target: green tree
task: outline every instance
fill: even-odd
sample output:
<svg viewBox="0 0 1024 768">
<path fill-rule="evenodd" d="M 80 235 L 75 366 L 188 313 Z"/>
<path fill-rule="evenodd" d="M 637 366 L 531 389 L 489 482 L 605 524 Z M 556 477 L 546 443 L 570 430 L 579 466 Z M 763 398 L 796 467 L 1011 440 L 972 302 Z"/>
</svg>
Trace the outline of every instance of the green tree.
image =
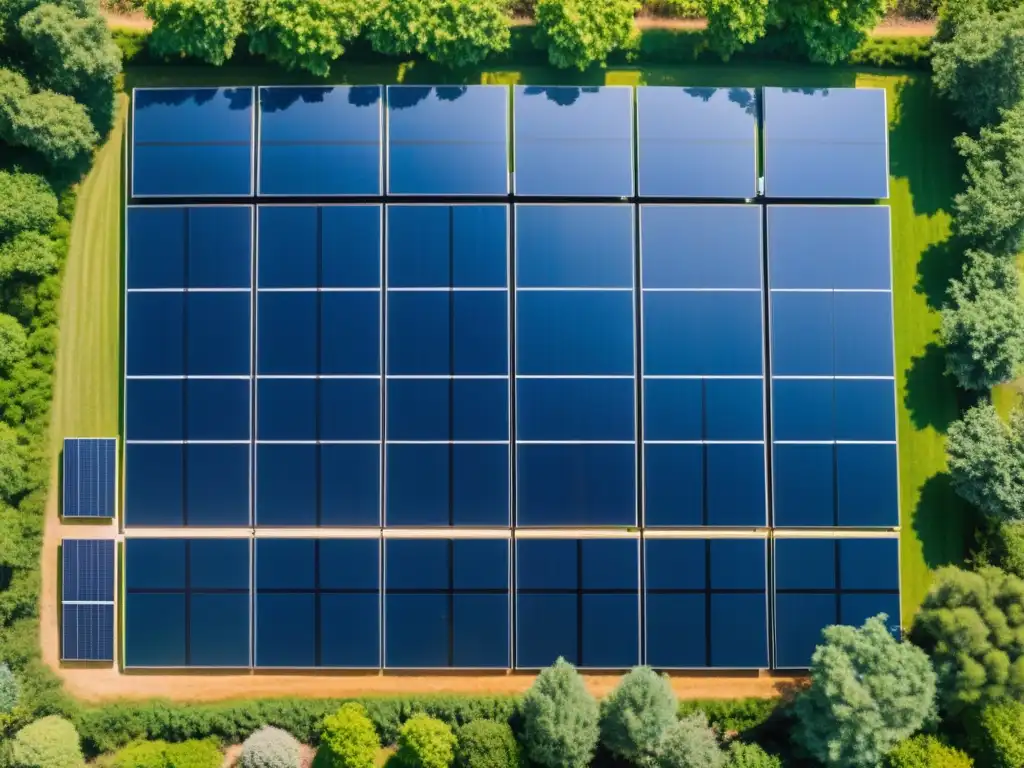
<svg viewBox="0 0 1024 768">
<path fill-rule="evenodd" d="M 71 97 L 49 91 L 41 91 L 20 99 L 13 111 L 0 115 L 0 138 L 15 146 L 21 146 L 38 153 L 54 167 L 83 169 L 99 137 L 85 108 Z"/>
<path fill-rule="evenodd" d="M 300 744 L 289 732 L 270 726 L 264 726 L 250 735 L 243 744 L 237 768 L 299 768 L 301 764 Z"/>
<path fill-rule="evenodd" d="M 779 757 L 769 754 L 759 745 L 734 741 L 729 746 L 727 753 L 727 768 L 782 768 L 783 764 Z"/>
<path fill-rule="evenodd" d="M 875 768 L 897 743 L 913 734 L 933 716 L 935 711 L 936 676 L 927 656 L 918 647 L 894 639 L 885 624 L 886 616 L 867 619 L 863 627 L 831 626 L 822 631 L 824 640 L 812 657 L 810 687 L 796 700 L 795 711 L 797 721 L 794 737 L 812 756 L 831 768 Z"/>
<path fill-rule="evenodd" d="M 1024 646 L 1017 639 L 1024 634 L 1024 581 L 993 567 L 984 567 L 973 573 L 953 567 L 942 567 L 935 572 L 933 584 L 915 618 L 910 635 L 912 641 L 930 655 L 937 674 L 941 705 L 946 713 L 956 716 L 968 707 L 980 706 L 1024 695 Z"/>
<path fill-rule="evenodd" d="M 354 702 L 350 702 L 342 705 L 337 712 L 324 718 L 321 730 L 320 746 L 316 758 L 316 768 L 373 768 L 380 745 L 379 737 L 363 705 Z"/>
<path fill-rule="evenodd" d="M 56 222 L 58 215 L 58 205 L 56 197 L 45 180 L 40 176 L 24 173 L 0 171 L 0 240 L 25 231 L 46 231 Z"/>
<path fill-rule="evenodd" d="M 982 764 L 990 768 L 1020 768 L 1024 763 L 1024 703 L 1016 701 L 1004 701 L 986 706 L 977 714 L 973 713 L 966 719 L 972 743 Z"/>
<path fill-rule="evenodd" d="M 20 698 L 20 689 L 17 681 L 7 664 L 0 662 L 0 716 L 7 715 L 11 713 L 18 705 Z"/>
<path fill-rule="evenodd" d="M 148 0 L 146 4 L 146 14 L 153 22 L 153 30 L 149 41 L 150 49 L 160 55 L 181 55 L 190 56 L 215 65 L 221 65 L 232 56 L 237 41 L 243 30 L 244 12 L 243 0 Z"/>
<path fill-rule="evenodd" d="M 666 729 L 676 722 L 678 704 L 667 677 L 660 676 L 649 667 L 641 666 L 634 668 L 622 678 L 616 688 L 604 702 L 602 708 L 601 735 L 602 741 L 609 751 L 623 758 L 634 766 L 651 767 L 656 766 L 661 742 Z"/>
<path fill-rule="evenodd" d="M 983 401 L 967 410 L 959 420 L 949 426 L 946 447 L 948 467 L 953 487 L 957 494 L 995 520 L 1018 520 L 1024 517 L 1024 413 L 1018 408 L 1011 412 L 1008 424 L 1004 423 L 991 403 Z"/>
<path fill-rule="evenodd" d="M 252 6 L 249 32 L 251 52 L 261 54 L 290 70 L 303 69 L 323 78 L 329 74 L 331 63 L 344 53 L 346 43 L 356 38 L 370 15 L 375 10 L 374 4 L 365 0 L 262 0 Z"/>
<path fill-rule="evenodd" d="M 933 45 L 933 80 L 940 91 L 953 102 L 955 112 L 971 126 L 976 128 L 999 121 L 1000 112 L 1019 103 L 1024 95 L 1024 6 L 998 13 L 981 12 L 970 16 L 956 25 L 956 34 L 945 42 L 938 42 Z"/>
<path fill-rule="evenodd" d="M 456 739 L 449 725 L 437 719 L 421 713 L 415 715 L 405 722 L 400 730 L 396 758 L 398 764 L 413 768 L 449 768 L 453 763 Z"/>
<path fill-rule="evenodd" d="M 17 319 L 9 315 L 0 314 L 0 373 L 8 372 L 25 357 L 27 346 L 27 337 L 24 329 Z"/>
<path fill-rule="evenodd" d="M 949 302 L 942 310 L 941 338 L 945 348 L 947 369 L 964 389 L 986 391 L 999 384 L 1013 379 L 1019 366 L 1024 360 L 1024 304 L 1020 299 L 1020 282 L 1017 269 L 1013 261 L 981 251 L 968 251 L 965 255 L 967 265 L 962 280 L 952 280 L 949 290 Z"/>
<path fill-rule="evenodd" d="M 697 712 L 683 717 L 669 727 L 663 737 L 657 764 L 658 768 L 724 768 L 726 757 L 704 713 Z"/>
<path fill-rule="evenodd" d="M 785 35 L 790 39 L 813 61 L 832 64 L 842 61 L 865 40 L 868 34 L 881 20 L 888 8 L 890 0 L 775 0 L 771 7 L 769 22 L 782 28 Z"/>
<path fill-rule="evenodd" d="M 993 558 L 992 564 L 1019 578 L 1024 578 L 1024 523 L 1015 521 L 995 523 L 994 529 L 990 535 L 991 554 Z"/>
<path fill-rule="evenodd" d="M 508 50 L 510 43 L 509 0 L 388 0 L 378 10 L 369 28 L 369 37 L 375 50 L 391 55 L 422 54 L 430 60 L 443 65 L 454 67 L 470 66 L 482 62 L 490 53 Z"/>
<path fill-rule="evenodd" d="M 705 38 L 708 42 L 710 48 L 727 60 L 740 49 L 764 37 L 769 14 L 769 0 L 707 0 L 706 16 L 708 24 Z"/>
<path fill-rule="evenodd" d="M 558 68 L 576 68 L 582 71 L 592 64 L 604 64 L 610 54 L 616 50 L 632 48 L 637 38 L 634 18 L 640 6 L 639 0 L 537 0 L 534 15 L 537 28 L 535 41 L 538 46 L 547 49 L 550 62 Z"/>
<path fill-rule="evenodd" d="M 560 657 L 553 665 L 541 671 L 523 698 L 523 747 L 528 758 L 538 765 L 547 768 L 587 768 L 593 755 L 599 738 L 599 708 L 595 699 L 587 690 L 584 682 L 574 667 Z"/>
<path fill-rule="evenodd" d="M 946 745 L 933 735 L 917 735 L 898 744 L 888 755 L 885 762 L 885 768 L 972 768 L 974 762 L 962 751 Z"/>
<path fill-rule="evenodd" d="M 0 283 L 16 278 L 37 280 L 56 272 L 58 267 L 58 257 L 52 239 L 42 234 L 31 231 L 23 231 L 8 241 L 0 244 Z"/>
<path fill-rule="evenodd" d="M 1021 0 L 942 0 L 938 9 L 938 25 L 937 40 L 946 41 L 952 38 L 957 31 L 960 24 L 984 14 L 996 13 L 1009 10 L 1021 5 Z"/>
<path fill-rule="evenodd" d="M 28 486 L 23 447 L 19 444 L 18 434 L 14 428 L 5 423 L 0 423 L 0 498 L 11 503 L 24 493 Z M 0 314 L 0 318 L 9 317 Z"/>
<path fill-rule="evenodd" d="M 57 716 L 47 716 L 21 729 L 15 736 L 12 746 L 13 763 L 19 768 L 83 768 L 84 762 L 77 733 L 71 723 Z"/>
<path fill-rule="evenodd" d="M 521 768 L 521 749 L 510 727 L 507 723 L 481 719 L 471 721 L 459 729 L 455 758 L 455 765 L 459 768 Z"/>
</svg>

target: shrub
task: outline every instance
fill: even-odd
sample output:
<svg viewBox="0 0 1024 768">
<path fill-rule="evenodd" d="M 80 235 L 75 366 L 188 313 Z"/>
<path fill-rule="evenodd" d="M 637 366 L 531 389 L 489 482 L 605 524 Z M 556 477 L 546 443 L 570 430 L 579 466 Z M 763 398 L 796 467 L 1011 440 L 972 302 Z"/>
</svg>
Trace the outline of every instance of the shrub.
<svg viewBox="0 0 1024 768">
<path fill-rule="evenodd" d="M 691 714 L 700 713 L 705 715 L 712 726 L 720 732 L 744 732 L 765 724 L 778 710 L 782 703 L 782 699 L 746 698 L 746 699 L 683 700 L 679 702 L 678 715 L 682 717 Z"/>
<path fill-rule="evenodd" d="M 509 0 L 388 0 L 378 11 L 370 27 L 369 36 L 375 50 L 392 55 L 424 54 L 430 61 L 453 67 L 470 66 L 484 60 L 489 54 L 507 50 L 510 45 Z"/>
<path fill-rule="evenodd" d="M 489 720 L 475 720 L 459 728 L 455 758 L 455 765 L 459 768 L 519 768 L 521 761 L 520 747 L 509 725 Z"/>
<path fill-rule="evenodd" d="M 27 337 L 24 329 L 17 319 L 9 315 L 0 313 L 0 373 L 9 373 L 17 363 L 21 362 L 25 358 L 27 351 Z"/>
<path fill-rule="evenodd" d="M 991 768 L 1020 768 L 1024 763 L 1024 703 L 1017 701 L 1007 701 L 987 706 L 981 710 L 976 722 L 973 717 L 968 719 L 968 726 L 979 758 L 984 758 L 985 764 Z"/>
<path fill-rule="evenodd" d="M 88 161 L 91 152 L 99 137 L 85 108 L 71 97 L 49 91 L 41 91 L 23 98 L 11 113 L 0 119 L 0 130 L 0 138 L 4 138 L 12 145 L 24 147 L 40 154 L 48 163 L 57 168 L 73 168 L 80 172 Z"/>
<path fill-rule="evenodd" d="M 523 744 L 526 755 L 536 764 L 550 768 L 584 768 L 589 765 L 599 738 L 599 710 L 597 702 L 587 690 L 583 681 L 573 666 L 560 657 L 554 665 L 541 671 L 523 699 Z"/>
<path fill-rule="evenodd" d="M 974 762 L 964 752 L 946 745 L 936 737 L 928 735 L 918 735 L 901 742 L 886 758 L 885 768 L 972 768 Z"/>
<path fill-rule="evenodd" d="M 154 53 L 162 55 L 173 54 L 191 56 L 215 65 L 222 65 L 233 54 L 236 42 L 242 32 L 244 7 L 242 0 L 149 0 L 146 4 L 146 14 L 153 22 L 153 30 L 149 41 Z"/>
<path fill-rule="evenodd" d="M 19 702 L 20 694 L 19 686 L 17 681 L 7 664 L 0 663 L 0 715 L 10 714 L 17 706 Z"/>
<path fill-rule="evenodd" d="M 982 402 L 969 409 L 949 427 L 946 450 L 951 483 L 956 493 L 995 521 L 1018 520 L 1024 517 L 1024 411 L 1017 407 L 1010 413 L 1009 424 L 1005 424 L 990 402 Z"/>
<path fill-rule="evenodd" d="M 12 236 L 25 231 L 46 231 L 54 224 L 58 216 L 57 200 L 46 181 L 40 176 L 24 173 L 0 171 L 0 239 Z"/>
<path fill-rule="evenodd" d="M 451 728 L 441 721 L 424 714 L 418 714 L 409 719 L 402 727 L 399 734 L 396 757 L 398 764 L 414 768 L 448 768 L 453 764 L 456 739 Z"/>
<path fill-rule="evenodd" d="M 168 743 L 164 741 L 141 742 L 127 746 L 115 755 L 111 763 L 111 768 L 220 768 L 223 762 L 223 756 L 216 741 L 209 739 L 204 740 L 193 740 L 177 743 Z"/>
<path fill-rule="evenodd" d="M 605 702 L 602 710 L 601 733 L 602 741 L 609 751 L 638 766 L 654 766 L 665 730 L 677 720 L 677 701 L 667 677 L 660 676 L 649 667 L 636 667 L 623 677 Z"/>
<path fill-rule="evenodd" d="M 722 750 L 713 731 L 708 724 L 707 718 L 701 712 L 682 717 L 666 731 L 662 743 L 657 768 L 722 768 L 725 764 L 725 754 Z"/>
<path fill-rule="evenodd" d="M 322 725 L 320 747 L 317 756 L 317 766 L 324 768 L 370 768 L 374 766 L 377 752 L 380 748 L 380 742 L 364 707 L 357 703 L 351 702 L 341 706 L 336 713 L 325 718 Z"/>
<path fill-rule="evenodd" d="M 727 751 L 727 768 L 782 768 L 782 762 L 779 757 L 769 754 L 761 747 L 756 744 L 749 744 L 741 742 L 732 742 Z"/>
<path fill-rule="evenodd" d="M 255 732 L 243 743 L 238 768 L 300 768 L 300 744 L 290 733 L 277 728 L 266 726 Z"/>
<path fill-rule="evenodd" d="M 363 0 L 262 0 L 252 6 L 249 34 L 251 52 L 265 55 L 267 59 L 282 65 L 288 70 L 303 69 L 322 77 L 329 74 L 331 63 L 344 53 L 346 43 L 358 36 L 369 15 L 374 9 L 374 4 Z"/>
<path fill-rule="evenodd" d="M 773 3 L 769 21 L 782 28 L 783 34 L 795 44 L 811 61 L 833 64 L 843 61 L 867 38 L 869 33 L 881 20 L 889 4 L 889 0 L 785 0 Z"/>
<path fill-rule="evenodd" d="M 1024 524 L 1017 522 L 1005 522 L 996 525 L 992 537 L 992 555 L 995 560 L 994 564 L 1007 573 L 1024 579 Z"/>
<path fill-rule="evenodd" d="M 47 716 L 23 728 L 15 735 L 12 746 L 12 756 L 14 765 L 18 768 L 82 768 L 84 762 L 77 733 L 73 725 L 66 720 L 57 716 Z"/>
<path fill-rule="evenodd" d="M 536 45 L 547 49 L 550 63 L 559 68 L 576 68 L 582 71 L 594 63 L 604 64 L 613 51 L 631 48 L 636 40 L 634 17 L 639 9 L 638 0 L 536 0 L 535 19 L 537 27 Z"/>
</svg>

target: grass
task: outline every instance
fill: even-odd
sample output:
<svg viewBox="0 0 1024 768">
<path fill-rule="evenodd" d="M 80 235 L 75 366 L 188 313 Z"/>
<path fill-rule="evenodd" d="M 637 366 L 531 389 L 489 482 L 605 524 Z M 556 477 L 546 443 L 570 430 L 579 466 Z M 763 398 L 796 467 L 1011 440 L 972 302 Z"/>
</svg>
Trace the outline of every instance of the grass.
<svg viewBox="0 0 1024 768">
<path fill-rule="evenodd" d="M 944 374 L 942 355 L 937 345 L 938 311 L 946 283 L 959 266 L 959 254 L 950 239 L 950 202 L 959 185 L 960 171 L 951 145 L 958 130 L 926 75 L 785 64 L 660 66 L 565 72 L 541 66 L 451 72 L 422 62 L 337 65 L 329 83 L 440 83 L 685 85 L 883 87 L 888 93 L 890 132 L 891 205 L 893 217 L 894 294 L 902 533 L 903 621 L 908 623 L 929 586 L 932 568 L 962 561 L 973 530 L 968 510 L 952 492 L 945 472 L 944 433 L 959 411 L 956 388 Z M 64 298 L 61 370 L 56 411 L 66 433 L 109 432 L 116 423 L 119 333 L 117 329 L 119 244 L 117 231 L 121 207 L 120 141 L 110 142 L 81 191 Z M 219 68 L 197 65 L 131 66 L 125 74 L 126 89 L 143 86 L 308 83 L 316 78 L 260 64 Z"/>
</svg>

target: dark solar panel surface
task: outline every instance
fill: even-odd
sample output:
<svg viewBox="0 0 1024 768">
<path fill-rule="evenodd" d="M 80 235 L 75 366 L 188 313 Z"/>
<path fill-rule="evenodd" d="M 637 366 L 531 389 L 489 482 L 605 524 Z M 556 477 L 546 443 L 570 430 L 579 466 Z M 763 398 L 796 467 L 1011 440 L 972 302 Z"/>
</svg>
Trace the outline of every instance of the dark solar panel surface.
<svg viewBox="0 0 1024 768">
<path fill-rule="evenodd" d="M 132 194 L 137 197 L 244 196 L 253 193 L 254 125 L 254 88 L 171 88 L 139 89 L 133 90 L 133 111 Z"/>
<path fill-rule="evenodd" d="M 114 558 L 115 542 L 111 540 L 63 539 L 61 549 L 61 595 L 62 605 L 61 628 L 61 659 L 68 661 L 113 661 L 114 605 Z"/>
<path fill-rule="evenodd" d="M 637 87 L 638 167 L 638 189 L 641 196 L 668 197 L 750 199 L 757 194 L 757 98 L 754 90 L 742 88 L 709 88 Z"/>
<path fill-rule="evenodd" d="M 115 513 L 117 493 L 115 485 L 117 472 L 117 444 L 115 438 L 65 438 L 63 450 L 63 499 L 62 516 L 67 517 L 112 518 Z"/>
</svg>

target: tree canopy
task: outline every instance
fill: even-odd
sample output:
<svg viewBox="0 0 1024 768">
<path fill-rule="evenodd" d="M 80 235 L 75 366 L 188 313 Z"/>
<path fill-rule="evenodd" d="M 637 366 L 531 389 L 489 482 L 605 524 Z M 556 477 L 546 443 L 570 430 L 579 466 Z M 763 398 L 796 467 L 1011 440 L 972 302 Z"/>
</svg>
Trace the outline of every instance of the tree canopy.
<svg viewBox="0 0 1024 768">
<path fill-rule="evenodd" d="M 509 0 L 387 0 L 375 14 L 369 30 L 369 36 L 374 49 L 383 53 L 397 55 L 420 54 L 437 63 L 453 67 L 469 66 L 479 63 L 489 54 L 507 50 L 510 44 Z"/>
<path fill-rule="evenodd" d="M 632 765 L 652 768 L 656 765 L 662 739 L 666 731 L 677 719 L 677 701 L 667 677 L 660 676 L 649 667 L 642 666 L 634 668 L 621 679 L 616 687 L 603 704 L 601 727 L 601 739 L 609 751 L 623 758 Z"/>
<path fill-rule="evenodd" d="M 577 68 L 581 71 L 594 64 L 604 64 L 610 54 L 616 50 L 631 48 L 637 37 L 634 18 L 640 7 L 639 0 L 537 0 L 534 14 L 537 27 L 536 41 L 539 46 L 547 49 L 550 62 L 558 68 Z"/>
<path fill-rule="evenodd" d="M 754 43 L 765 35 L 770 11 L 770 0 L 707 0 L 705 15 L 708 23 L 706 37 L 709 47 L 726 59 L 747 45 Z"/>
<path fill-rule="evenodd" d="M 1018 409 L 1011 412 L 1009 423 L 1004 423 L 991 402 L 982 402 L 966 410 L 962 417 L 949 427 L 946 448 L 949 472 L 954 490 L 963 498 L 996 521 L 1024 519 L 1024 412 Z"/>
<path fill-rule="evenodd" d="M 681 718 L 671 725 L 665 733 L 659 752 L 657 768 L 721 768 L 725 765 L 726 757 L 704 713 L 697 712 Z"/>
<path fill-rule="evenodd" d="M 303 69 L 317 76 L 329 75 L 331 63 L 344 53 L 346 44 L 358 36 L 368 18 L 375 10 L 375 4 L 364 0 L 262 0 L 252 6 L 249 24 L 250 51 L 263 55 L 290 70 Z"/>
<path fill-rule="evenodd" d="M 149 42 L 152 51 L 161 55 L 177 54 L 191 56 L 215 65 L 223 64 L 233 54 L 236 43 L 243 30 L 244 16 L 244 0 L 146 0 L 146 14 L 153 22 L 153 30 Z"/>
<path fill-rule="evenodd" d="M 882 19 L 889 5 L 889 0 L 773 0 L 769 22 L 781 28 L 784 34 L 813 61 L 830 64 L 834 64 L 843 60 L 866 39 L 867 35 Z"/>
<path fill-rule="evenodd" d="M 588 768 L 599 738 L 599 710 L 597 701 L 587 690 L 583 681 L 573 666 L 560 657 L 554 665 L 541 671 L 523 698 L 523 747 L 528 758 L 534 763 L 545 768 Z"/>
<path fill-rule="evenodd" d="M 0 240 L 25 231 L 46 231 L 56 222 L 58 215 L 58 201 L 45 179 L 38 175 L 16 172 L 0 171 Z M 4 110 L 0 104 L 0 114 Z"/>
</svg>

